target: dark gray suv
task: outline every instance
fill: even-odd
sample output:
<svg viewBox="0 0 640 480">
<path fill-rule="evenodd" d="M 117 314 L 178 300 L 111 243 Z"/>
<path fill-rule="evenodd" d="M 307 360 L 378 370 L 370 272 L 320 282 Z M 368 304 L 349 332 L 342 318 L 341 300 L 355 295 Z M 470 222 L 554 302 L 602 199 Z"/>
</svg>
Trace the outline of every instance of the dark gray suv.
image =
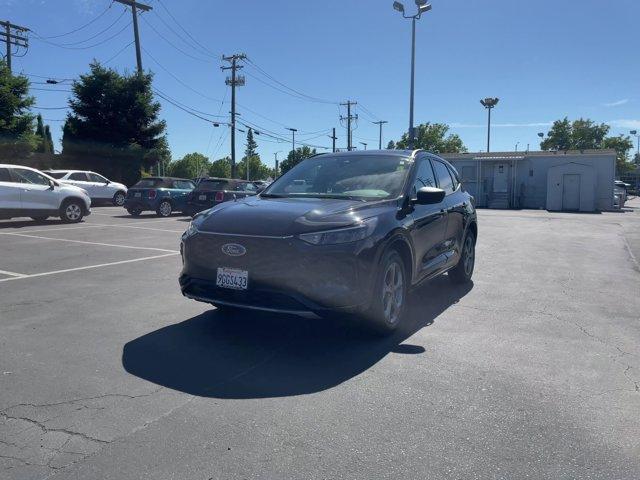
<svg viewBox="0 0 640 480">
<path fill-rule="evenodd" d="M 423 151 L 391 151 L 348 152 L 320 155 L 305 160 L 279 178 L 259 195 L 221 204 L 196 216 L 182 237 L 181 248 L 183 268 L 180 278 L 182 293 L 190 298 L 224 308 L 245 308 L 313 316 L 337 312 L 355 313 L 381 332 L 392 332 L 402 323 L 408 290 L 426 280 L 446 272 L 453 282 L 469 282 L 473 273 L 478 230 L 473 198 L 463 189 L 455 169 L 443 159 Z"/>
</svg>

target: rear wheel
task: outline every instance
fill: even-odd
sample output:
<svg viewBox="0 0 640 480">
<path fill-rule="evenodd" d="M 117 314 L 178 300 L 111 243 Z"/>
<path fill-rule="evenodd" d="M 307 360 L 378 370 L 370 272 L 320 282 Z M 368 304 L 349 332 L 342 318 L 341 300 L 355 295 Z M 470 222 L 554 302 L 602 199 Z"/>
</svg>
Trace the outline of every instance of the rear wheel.
<svg viewBox="0 0 640 480">
<path fill-rule="evenodd" d="M 476 241 L 474 233 L 472 231 L 468 231 L 464 241 L 459 262 L 454 268 L 449 271 L 448 276 L 453 283 L 462 284 L 470 282 L 474 271 L 475 261 L 475 245 Z"/>
<path fill-rule="evenodd" d="M 365 317 L 374 331 L 383 334 L 389 334 L 395 331 L 402 322 L 404 314 L 408 288 L 408 282 L 404 263 L 397 250 L 390 250 L 383 256 L 377 276 L 372 304 Z"/>
<path fill-rule="evenodd" d="M 40 223 L 45 221 L 50 217 L 46 216 L 34 216 L 36 217 L 31 217 L 35 222 L 39 222 Z"/>
<path fill-rule="evenodd" d="M 165 217 L 169 217 L 172 213 L 172 206 L 170 202 L 166 200 L 163 200 L 158 207 L 157 211 L 156 211 L 158 216 Z"/>
<path fill-rule="evenodd" d="M 123 206 L 125 202 L 126 196 L 123 192 L 118 192 L 114 195 L 113 200 L 113 204 L 116 206 Z"/>
<path fill-rule="evenodd" d="M 80 201 L 75 199 L 71 199 L 64 202 L 60 210 L 60 217 L 63 222 L 68 223 L 77 223 L 81 221 L 84 215 L 83 207 Z"/>
</svg>

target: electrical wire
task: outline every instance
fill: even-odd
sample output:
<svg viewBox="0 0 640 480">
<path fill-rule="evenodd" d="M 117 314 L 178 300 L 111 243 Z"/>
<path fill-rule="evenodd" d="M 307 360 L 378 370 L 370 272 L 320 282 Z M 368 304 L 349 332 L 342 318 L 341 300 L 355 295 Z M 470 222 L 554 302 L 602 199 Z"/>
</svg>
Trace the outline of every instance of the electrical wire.
<svg viewBox="0 0 640 480">
<path fill-rule="evenodd" d="M 41 110 L 65 110 L 69 108 L 68 106 L 62 107 L 47 107 L 35 106 L 30 107 L 33 108 Z"/>
<path fill-rule="evenodd" d="M 206 55 L 216 56 L 213 52 L 203 45 L 196 39 L 192 36 L 190 32 L 182 26 L 171 12 L 167 8 L 162 0 L 158 0 L 158 2 L 167 13 L 183 32 L 197 45 L 203 50 Z"/>
<path fill-rule="evenodd" d="M 158 18 L 168 30 L 169 30 L 189 48 L 195 50 L 200 50 L 199 53 L 203 53 L 207 56 L 216 56 L 211 54 L 207 51 L 202 51 L 198 43 L 191 43 L 187 40 L 181 35 L 177 32 L 174 29 L 162 16 L 156 14 L 156 18 Z"/>
<path fill-rule="evenodd" d="M 132 41 L 126 45 L 122 48 L 115 54 L 107 60 L 103 62 L 101 62 L 105 65 L 107 65 L 116 58 L 128 48 L 136 42 L 134 41 Z"/>
<path fill-rule="evenodd" d="M 160 33 L 151 23 L 146 20 L 144 16 L 140 17 L 141 18 L 147 26 L 148 26 L 155 32 L 157 36 L 161 38 L 167 43 L 175 49 L 184 55 L 189 57 L 195 60 L 205 63 L 209 63 L 209 60 L 206 60 L 201 57 L 197 57 L 186 52 L 184 50 L 177 46 Z"/>
<path fill-rule="evenodd" d="M 88 46 L 78 47 L 73 47 L 65 46 L 61 44 L 57 44 L 52 42 L 35 37 L 35 39 L 56 47 L 71 50 L 85 50 L 97 47 L 109 42 L 115 38 L 123 32 L 127 28 L 132 25 L 132 22 L 128 22 L 125 26 L 113 35 L 97 43 Z"/>
<path fill-rule="evenodd" d="M 378 117 L 369 110 L 363 105 L 360 103 L 359 102 L 357 106 L 364 112 L 366 116 L 370 117 L 370 119 L 377 121 L 381 118 Z"/>
<path fill-rule="evenodd" d="M 156 95 L 168 102 L 177 108 L 187 113 L 208 123 L 225 123 L 223 122 L 219 122 L 209 119 L 201 115 L 208 115 L 214 117 L 214 115 L 208 114 L 190 109 L 189 108 L 170 98 L 158 90 L 154 88 L 153 90 Z"/>
<path fill-rule="evenodd" d="M 107 27 L 99 32 L 86 39 L 75 42 L 55 44 L 62 47 L 69 46 L 73 46 L 88 42 L 96 38 L 105 33 L 115 26 L 120 20 L 124 15 L 126 13 L 126 9 L 123 9 L 120 15 L 116 19 L 116 20 Z M 53 43 L 52 41 L 48 43 Z"/>
<path fill-rule="evenodd" d="M 65 33 L 57 35 L 42 37 L 44 36 L 40 36 L 40 38 L 45 39 L 53 39 L 62 37 L 67 36 L 82 30 L 94 23 L 106 14 L 113 5 L 113 0 L 106 9 L 93 19 L 87 23 L 77 28 Z"/>
<path fill-rule="evenodd" d="M 250 65 L 261 73 L 265 76 L 286 89 L 291 91 L 300 96 L 305 98 L 310 101 L 318 103 L 333 104 L 338 104 L 341 102 L 337 102 L 319 98 L 308 95 L 290 87 L 283 83 L 279 81 L 271 75 L 269 74 L 249 58 L 245 59 Z"/>
</svg>

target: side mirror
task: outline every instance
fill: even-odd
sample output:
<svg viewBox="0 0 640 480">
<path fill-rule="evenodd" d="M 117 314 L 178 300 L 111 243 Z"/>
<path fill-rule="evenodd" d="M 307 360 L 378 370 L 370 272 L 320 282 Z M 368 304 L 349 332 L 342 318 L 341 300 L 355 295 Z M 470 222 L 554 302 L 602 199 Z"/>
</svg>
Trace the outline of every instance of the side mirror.
<svg viewBox="0 0 640 480">
<path fill-rule="evenodd" d="M 441 203 L 444 199 L 446 195 L 445 191 L 441 189 L 432 187 L 423 187 L 417 191 L 417 197 L 414 201 L 415 204 L 424 205 L 429 205 Z"/>
<path fill-rule="evenodd" d="M 54 190 L 54 188 L 56 184 L 53 180 L 49 180 L 49 190 Z"/>
</svg>

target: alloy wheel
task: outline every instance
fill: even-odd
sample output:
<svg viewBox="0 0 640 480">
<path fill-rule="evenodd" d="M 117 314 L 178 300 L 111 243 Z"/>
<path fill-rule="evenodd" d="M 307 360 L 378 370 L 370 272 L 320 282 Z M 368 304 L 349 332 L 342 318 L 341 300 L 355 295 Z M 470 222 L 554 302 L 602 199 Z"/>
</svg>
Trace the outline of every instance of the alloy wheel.
<svg viewBox="0 0 640 480">
<path fill-rule="evenodd" d="M 395 261 L 389 264 L 385 272 L 382 286 L 383 308 L 385 319 L 391 326 L 398 322 L 404 300 L 404 283 L 402 267 Z"/>
<path fill-rule="evenodd" d="M 72 203 L 68 205 L 67 206 L 65 210 L 65 214 L 68 220 L 73 221 L 77 221 L 82 215 L 82 211 L 80 207 L 76 204 Z"/>
<path fill-rule="evenodd" d="M 115 202 L 116 206 L 123 206 L 125 202 L 125 195 L 122 193 L 117 193 L 115 197 Z"/>
<path fill-rule="evenodd" d="M 464 270 L 466 275 L 469 276 L 472 274 L 474 268 L 475 256 L 475 252 L 473 238 L 469 235 L 465 241 L 463 254 L 464 256 Z"/>
<path fill-rule="evenodd" d="M 159 209 L 160 214 L 165 217 L 169 216 L 172 212 L 172 208 L 170 203 L 165 201 L 160 204 Z"/>
</svg>

